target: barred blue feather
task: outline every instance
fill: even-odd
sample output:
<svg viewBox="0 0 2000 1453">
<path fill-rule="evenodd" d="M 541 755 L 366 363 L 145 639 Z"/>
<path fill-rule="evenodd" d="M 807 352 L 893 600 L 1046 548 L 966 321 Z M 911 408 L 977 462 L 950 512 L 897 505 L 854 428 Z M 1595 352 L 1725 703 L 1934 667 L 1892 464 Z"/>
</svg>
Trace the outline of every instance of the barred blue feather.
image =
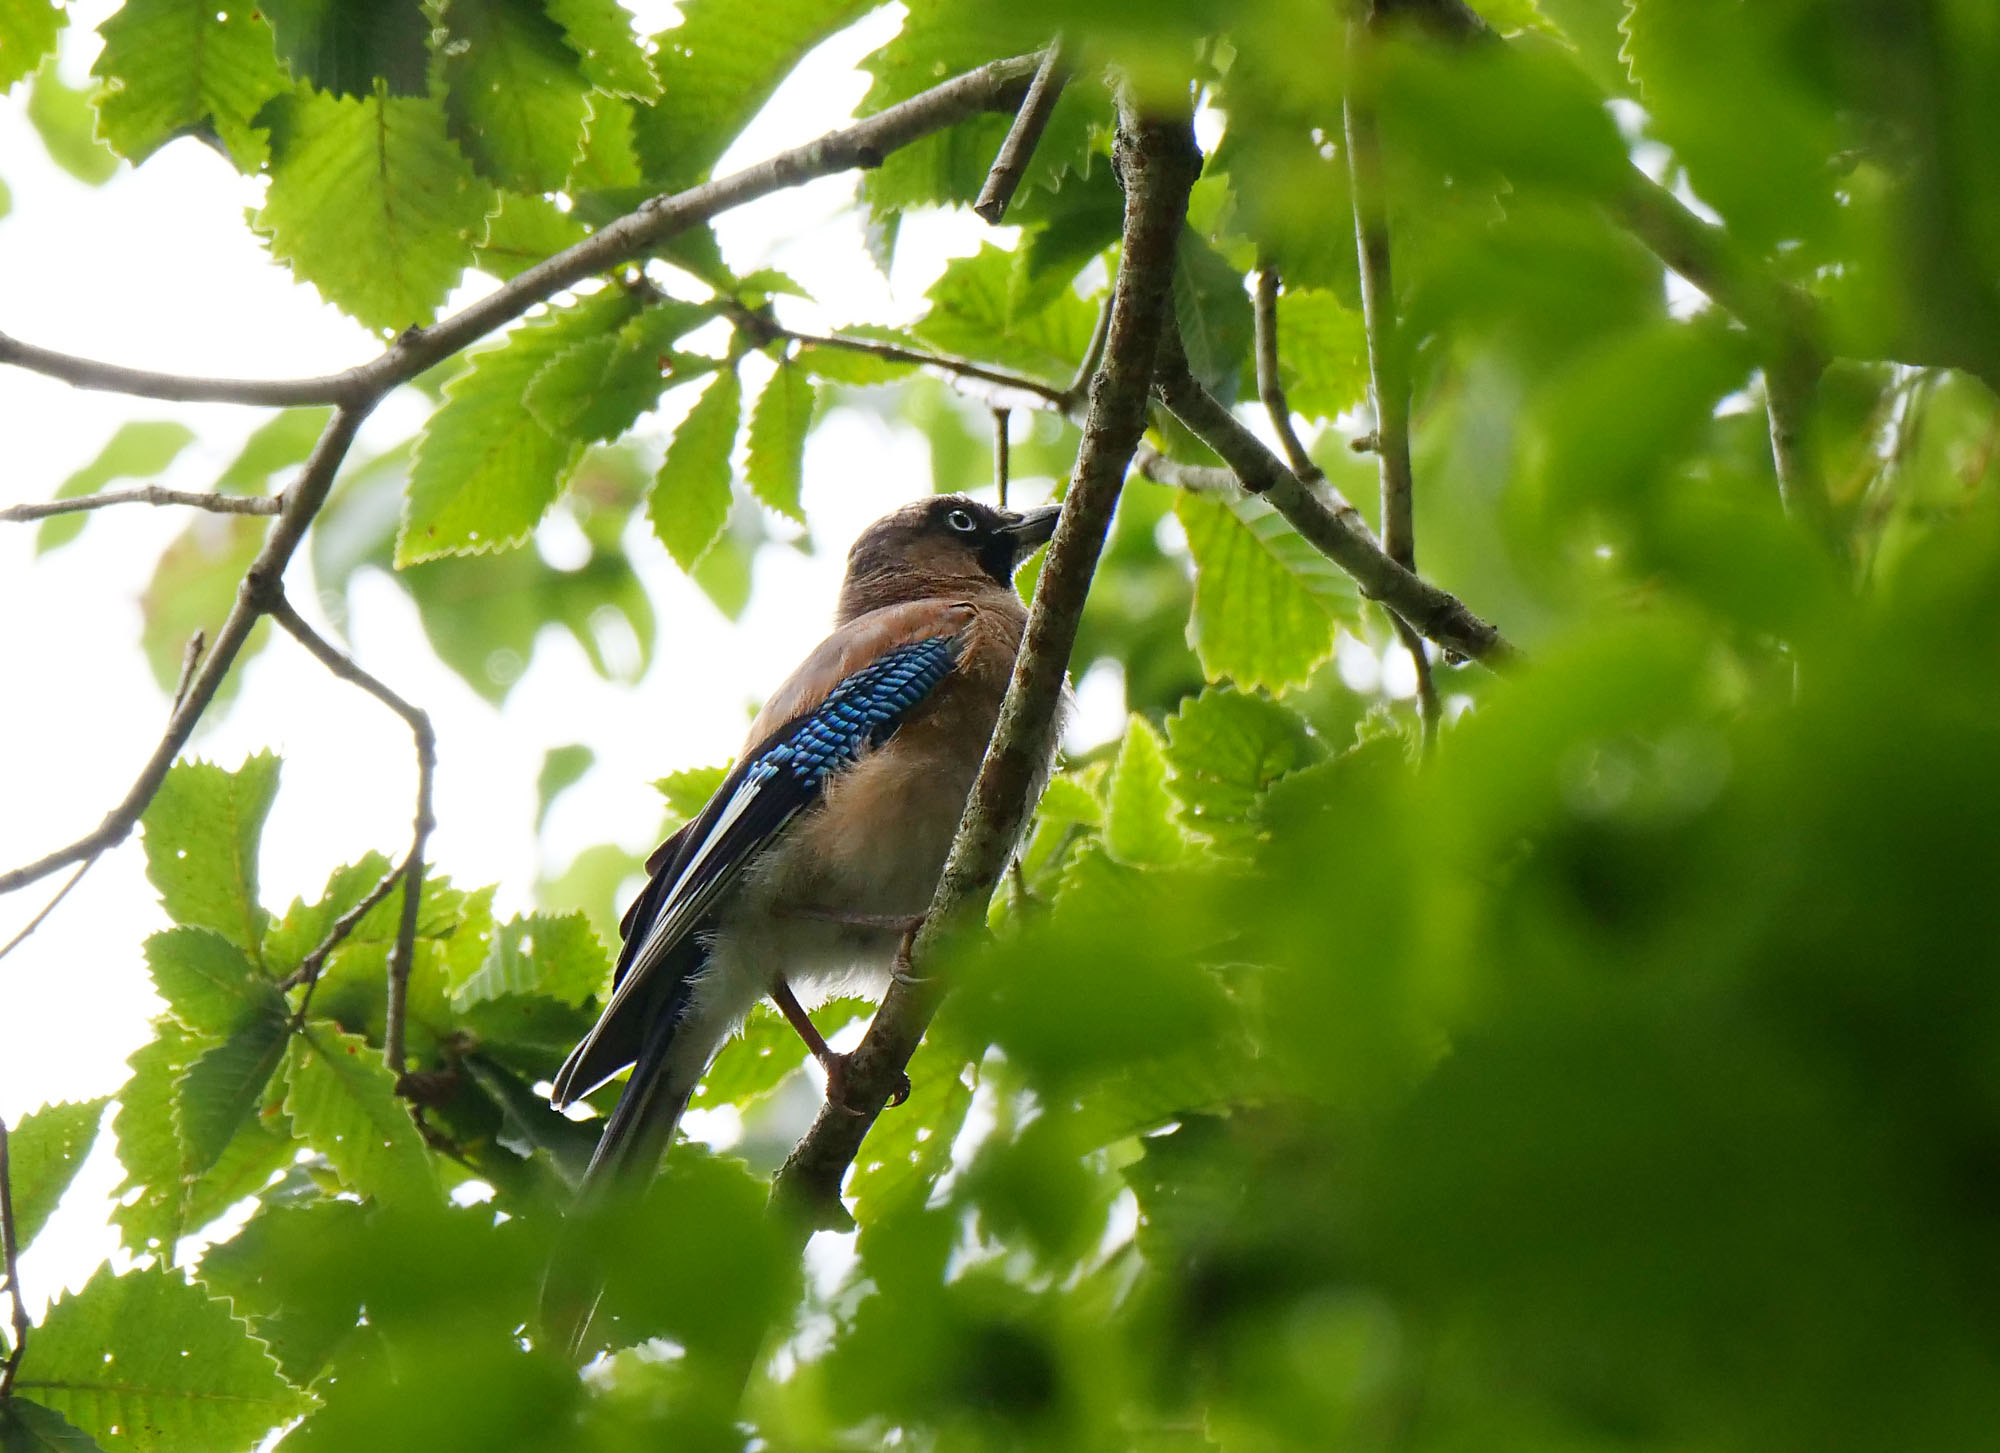
<svg viewBox="0 0 2000 1453">
<path fill-rule="evenodd" d="M 783 772 L 809 791 L 818 788 L 829 774 L 853 763 L 865 748 L 881 745 L 913 706 L 927 697 L 952 667 L 952 649 L 948 638 L 920 640 L 898 647 L 842 681 L 816 710 L 796 724 L 754 760 L 747 776 L 756 782 Z"/>
</svg>

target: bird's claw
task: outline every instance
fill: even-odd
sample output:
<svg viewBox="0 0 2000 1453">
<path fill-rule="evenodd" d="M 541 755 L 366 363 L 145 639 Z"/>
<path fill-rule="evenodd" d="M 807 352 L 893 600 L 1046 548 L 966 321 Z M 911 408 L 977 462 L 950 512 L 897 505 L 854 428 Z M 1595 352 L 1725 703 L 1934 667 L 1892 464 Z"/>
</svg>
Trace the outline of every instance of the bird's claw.
<svg viewBox="0 0 2000 1453">
<path fill-rule="evenodd" d="M 866 1115 L 866 1110 L 856 1107 L 847 1097 L 846 1076 L 849 1055 L 831 1054 L 821 1063 L 826 1075 L 826 1099 L 831 1106 L 844 1113 L 857 1116 Z M 887 1103 L 887 1107 L 901 1107 L 909 1098 L 912 1091 L 911 1081 L 906 1073 L 901 1073 Z"/>
</svg>

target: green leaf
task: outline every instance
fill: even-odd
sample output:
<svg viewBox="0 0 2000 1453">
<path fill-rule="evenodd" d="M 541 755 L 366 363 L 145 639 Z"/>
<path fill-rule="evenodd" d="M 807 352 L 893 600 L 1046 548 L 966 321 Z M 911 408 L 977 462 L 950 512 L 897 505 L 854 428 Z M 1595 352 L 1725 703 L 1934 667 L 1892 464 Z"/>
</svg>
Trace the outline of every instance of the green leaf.
<svg viewBox="0 0 2000 1453">
<path fill-rule="evenodd" d="M 90 1101 L 52 1104 L 23 1117 L 11 1129 L 8 1136 L 9 1177 L 17 1245 L 28 1247 L 54 1210 L 94 1143 L 108 1097 Z"/>
<path fill-rule="evenodd" d="M 236 457 L 214 483 L 217 492 L 243 494 L 264 492 L 274 475 L 306 461 L 332 415 L 328 407 L 285 409 L 252 431 Z"/>
<path fill-rule="evenodd" d="M 53 1410 L 17 1395 L 0 1402 L 0 1453 L 101 1453 L 100 1445 Z"/>
<path fill-rule="evenodd" d="M 36 74 L 26 111 L 52 161 L 73 177 L 91 186 L 101 185 L 117 172 L 118 156 L 96 136 L 96 113 L 86 93 L 63 82 L 54 63 L 49 61 Z"/>
<path fill-rule="evenodd" d="M 864 1229 L 900 1209 L 921 1206 L 939 1175 L 951 1164 L 951 1147 L 971 1105 L 973 1093 L 965 1072 L 972 1055 L 953 1035 L 938 1036 L 935 1030 L 920 1043 L 907 1068 L 913 1091 L 897 1114 L 884 1114 L 870 1131 L 857 1157 L 848 1188 L 853 1197 L 856 1219 Z"/>
<path fill-rule="evenodd" d="M 266 103 L 289 88 L 275 57 L 271 32 L 250 0 L 129 0 L 99 28 L 105 46 L 90 72 L 102 82 L 97 98 L 100 135 L 121 155 L 137 164 L 179 134 L 207 131 L 218 138 L 239 171 L 259 171 L 267 157 L 266 135 L 252 123 Z"/>
<path fill-rule="evenodd" d="M 200 1269 L 203 1285 L 229 1298 L 238 1314 L 247 1316 L 254 1334 L 266 1342 L 287 1378 L 300 1387 L 311 1383 L 346 1336 L 354 1331 L 361 1311 L 361 1292 L 350 1277 L 338 1288 L 326 1282 L 322 1271 L 330 1246 L 348 1245 L 373 1212 L 352 1199 L 327 1199 L 264 1205 L 237 1235 L 204 1251 Z"/>
<path fill-rule="evenodd" d="M 1249 362 L 1254 329 L 1253 315 L 1242 274 L 1190 228 L 1183 231 L 1172 281 L 1176 317 L 1191 371 L 1206 386 L 1226 400 L 1235 399 L 1241 377 L 1255 367 Z"/>
<path fill-rule="evenodd" d="M 594 751 L 586 745 L 571 744 L 552 748 L 545 752 L 542 766 L 537 779 L 537 808 L 534 827 L 539 832 L 555 799 L 582 778 L 594 764 L 596 759 Z"/>
<path fill-rule="evenodd" d="M 591 93 L 583 147 L 573 166 L 565 188 L 573 195 L 612 195 L 646 191 L 637 161 L 633 138 L 634 118 L 632 103 L 598 92 Z"/>
<path fill-rule="evenodd" d="M 0 93 L 8 90 L 22 79 L 35 72 L 45 59 L 55 53 L 60 32 L 68 23 L 68 13 L 50 0 L 0 0 Z"/>
<path fill-rule="evenodd" d="M 808 1053 L 801 1038 L 786 1019 L 769 1006 L 761 1003 L 750 1014 L 739 1032 L 724 1044 L 704 1076 L 690 1104 L 699 1109 L 725 1104 L 744 1107 L 775 1089 L 806 1062 Z M 810 1014 L 822 1037 L 831 1037 L 853 1021 L 873 1013 L 873 1004 L 859 998 L 840 998 L 818 1006 Z"/>
<path fill-rule="evenodd" d="M 1275 702 L 1225 686 L 1213 686 L 1184 701 L 1166 723 L 1168 742 L 1167 759 L 1173 770 L 1167 786 L 1181 804 L 1183 821 L 1216 843 L 1245 844 L 1256 836 L 1254 816 L 1265 791 L 1279 778 L 1324 756 L 1324 749 L 1298 714 Z"/>
<path fill-rule="evenodd" d="M 476 970 L 454 987 L 453 1004 L 461 1013 L 475 1004 L 509 995 L 539 994 L 571 1006 L 580 1006 L 593 996 L 606 993 L 612 964 L 583 913 L 559 915 L 540 914 L 514 919 L 494 932 L 486 957 Z"/>
<path fill-rule="evenodd" d="M 1204 670 L 1211 679 L 1232 678 L 1242 687 L 1264 686 L 1277 691 L 1302 682 L 1332 653 L 1339 624 L 1358 624 L 1359 598 L 1351 581 L 1301 539 L 1275 510 L 1257 499 L 1214 501 L 1183 492 L 1174 503 L 1197 567 L 1191 634 Z"/>
<path fill-rule="evenodd" d="M 268 1351 L 228 1306 L 160 1265 L 117 1276 L 106 1265 L 80 1290 L 54 1302 L 28 1344 L 15 1385 L 95 1437 L 109 1453 L 206 1453 L 250 1446 L 276 1425 L 305 1411 L 307 1401 L 284 1381 Z"/>
<path fill-rule="evenodd" d="M 648 514 L 656 533 L 682 570 L 692 571 L 722 532 L 728 518 L 731 499 L 731 461 L 741 413 L 741 382 L 734 369 L 725 369 L 710 383 L 677 430 L 667 450 L 648 503 Z"/>
<path fill-rule="evenodd" d="M 1142 716 L 1132 715 L 1107 785 L 1104 842 L 1115 861 L 1134 867 L 1163 866 L 1181 861 L 1187 844 L 1174 820 L 1174 803 L 1167 786 L 1169 772 L 1164 747 L 1157 732 Z"/>
<path fill-rule="evenodd" d="M 574 214 L 560 209 L 549 198 L 502 191 L 497 211 L 488 218 L 485 238 L 474 251 L 478 268 L 506 282 L 530 267 L 584 239 L 588 232 Z"/>
<path fill-rule="evenodd" d="M 698 815 L 720 787 L 730 769 L 728 765 L 684 769 L 657 780 L 652 784 L 665 798 L 669 810 L 679 821 L 691 821 Z"/>
<path fill-rule="evenodd" d="M 871 6 L 868 0 L 761 0 L 752 11 L 732 0 L 688 0 L 680 7 L 681 25 L 657 35 L 654 65 L 663 91 L 658 100 L 637 113 L 636 143 L 648 183 L 660 190 L 678 190 L 704 179 L 723 152 L 809 50 Z"/>
<path fill-rule="evenodd" d="M 672 343 L 710 318 L 710 311 L 698 305 L 669 300 L 645 308 L 613 332 L 586 339 L 546 362 L 530 382 L 524 401 L 550 434 L 582 440 L 614 440 L 626 432 L 642 415 L 654 407 L 669 383 L 704 373 L 716 365 L 710 359 L 672 353 Z"/>
<path fill-rule="evenodd" d="M 144 947 L 154 985 L 175 1015 L 187 1028 L 201 1034 L 230 1035 L 257 1019 L 283 1014 L 283 1000 L 274 983 L 258 971 L 240 947 L 209 927 L 179 927 L 151 935 Z"/>
<path fill-rule="evenodd" d="M 200 1176 L 214 1168 L 246 1122 L 257 1112 L 269 1080 L 283 1057 L 290 1032 L 287 1020 L 276 1013 L 255 1019 L 195 1059 L 175 1088 L 175 1119 L 185 1152 L 185 1175 Z"/>
<path fill-rule="evenodd" d="M 615 330 L 635 314 L 638 304 L 623 288 L 607 288 L 517 326 L 502 341 L 471 354 L 469 367 L 446 386 L 444 401 L 421 436 L 408 486 L 394 561 L 398 568 L 445 556 L 503 550 L 526 541 L 582 455 L 582 440 L 551 432 L 522 400 L 541 369 L 581 342 Z"/>
<path fill-rule="evenodd" d="M 263 941 L 262 956 L 267 973 L 275 980 L 282 980 L 297 970 L 306 955 L 322 942 L 335 921 L 360 901 L 391 871 L 392 865 L 384 855 L 371 851 L 355 864 L 333 869 L 321 898 L 313 905 L 296 898 L 279 922 L 269 928 Z"/>
<path fill-rule="evenodd" d="M 292 1040 L 285 1066 L 287 1092 L 283 1106 L 299 1137 L 328 1158 L 346 1186 L 391 1205 L 422 1206 L 433 1204 L 439 1199 L 440 1185 L 410 1114 L 396 1094 L 394 1080 L 377 1051 L 362 1037 L 343 1033 L 338 1024 L 325 1020 L 311 1022 Z"/>
<path fill-rule="evenodd" d="M 435 100 L 382 96 L 354 99 L 314 93 L 289 100 L 266 201 L 253 225 L 268 238 L 272 255 L 338 307 L 368 327 L 387 333 L 430 321 L 473 257 L 473 247 L 495 205 L 493 191 L 473 170 L 447 134 L 444 110 Z"/>
<path fill-rule="evenodd" d="M 194 438 L 193 431 L 177 421 L 135 421 L 121 425 L 90 463 L 70 475 L 56 491 L 54 499 L 72 499 L 96 493 L 113 481 L 124 478 L 147 478 L 165 471 Z M 89 518 L 88 512 L 47 518 L 38 529 L 35 553 L 40 554 L 64 545 L 81 533 Z"/>
<path fill-rule="evenodd" d="M 425 93 L 430 27 L 420 0 L 259 0 L 259 8 L 272 28 L 277 54 L 294 77 L 334 96 L 371 97 L 378 77 L 391 96 L 421 96 Z"/>
<path fill-rule="evenodd" d="M 581 1180 L 598 1141 L 600 1128 L 596 1123 L 572 1121 L 552 1108 L 545 1096 L 536 1094 L 529 1084 L 484 1054 L 466 1056 L 463 1068 L 501 1113 L 502 1127 L 496 1137 L 500 1145 L 527 1160 L 540 1152 L 566 1185 L 573 1189 Z"/>
<path fill-rule="evenodd" d="M 442 16 L 447 35 L 444 51 L 445 105 L 452 135 L 482 174 L 500 185 L 527 193 L 561 190 L 580 151 L 589 108 L 578 56 L 537 0 L 447 0 Z"/>
<path fill-rule="evenodd" d="M 189 640 L 198 632 L 213 641 L 232 609 L 243 576 L 261 548 L 270 524 L 270 517 L 233 515 L 197 517 L 162 551 L 139 602 L 143 620 L 140 642 L 155 680 L 164 693 L 176 690 Z M 270 637 L 268 623 L 259 621 L 237 657 L 215 700 L 226 704 L 240 683 L 242 667 L 262 649 Z"/>
<path fill-rule="evenodd" d="M 805 370 L 784 364 L 766 385 L 753 409 L 748 434 L 746 473 L 751 490 L 766 506 L 798 523 L 805 524 L 801 501 L 803 451 L 816 407 L 816 390 Z"/>
<path fill-rule="evenodd" d="M 1369 379 L 1364 322 L 1358 313 L 1345 308 L 1332 292 L 1310 289 L 1286 289 L 1278 299 L 1278 332 L 1281 373 L 1290 410 L 1309 419 L 1332 419 L 1365 401 Z"/>
<path fill-rule="evenodd" d="M 630 13 L 616 0 L 549 0 L 548 15 L 562 30 L 566 42 L 580 58 L 583 75 L 593 86 L 614 96 L 643 101 L 658 99 L 662 88 L 649 59 L 632 30 Z"/>
<path fill-rule="evenodd" d="M 123 1244 L 133 1252 L 151 1253 L 171 1261 L 179 1238 L 209 1223 L 234 1203 L 263 1189 L 274 1170 L 292 1162 L 296 1146 L 289 1134 L 260 1120 L 244 1126 L 216 1164 L 204 1177 L 187 1175 L 185 1149 L 174 1116 L 175 1088 L 195 1058 L 212 1042 L 190 1035 L 169 1017 L 154 1021 L 155 1038 L 129 1058 L 132 1076 L 118 1094 L 119 1108 L 113 1122 L 119 1157 L 128 1174 L 115 1193 L 119 1201 L 110 1218 L 121 1228 Z"/>
<path fill-rule="evenodd" d="M 954 259 L 928 292 L 929 310 L 910 330 L 925 342 L 945 352 L 1018 368 L 1052 382 L 1066 385 L 1087 352 L 1096 321 L 1096 308 L 1066 287 L 1036 307 L 1035 291 L 1017 284 L 1018 256 L 987 242 L 974 256 Z"/>
<path fill-rule="evenodd" d="M 142 820 L 148 877 L 161 894 L 162 906 L 179 925 L 211 928 L 235 946 L 254 956 L 268 916 L 258 901 L 257 855 L 262 828 L 278 787 L 280 759 L 268 752 L 249 756 L 235 773 L 205 762 L 183 761 L 172 766 Z"/>
</svg>

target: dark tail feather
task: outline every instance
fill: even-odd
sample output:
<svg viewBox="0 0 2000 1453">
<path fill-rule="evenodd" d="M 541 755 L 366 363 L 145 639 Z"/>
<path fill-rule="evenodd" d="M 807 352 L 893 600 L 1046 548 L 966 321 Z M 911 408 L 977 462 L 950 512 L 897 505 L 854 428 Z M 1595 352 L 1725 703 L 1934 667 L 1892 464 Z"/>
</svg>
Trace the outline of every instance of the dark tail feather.
<svg viewBox="0 0 2000 1453">
<path fill-rule="evenodd" d="M 559 1240 L 542 1283 L 539 1322 L 549 1337 L 560 1340 L 573 1360 L 581 1360 L 590 1323 L 604 1291 L 604 1276 L 584 1252 L 573 1230 L 590 1221 L 615 1194 L 639 1195 L 650 1182 L 673 1138 L 693 1092 L 693 1083 L 675 1089 L 669 1082 L 680 1004 L 654 1018 L 617 1106 L 608 1120 L 578 1189 L 571 1227 Z"/>
</svg>

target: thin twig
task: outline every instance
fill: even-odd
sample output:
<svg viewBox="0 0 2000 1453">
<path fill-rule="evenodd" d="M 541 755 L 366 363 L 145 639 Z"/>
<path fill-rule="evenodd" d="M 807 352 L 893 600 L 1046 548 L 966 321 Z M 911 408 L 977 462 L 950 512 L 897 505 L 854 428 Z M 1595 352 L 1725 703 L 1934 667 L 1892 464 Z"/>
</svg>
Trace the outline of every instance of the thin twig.
<svg viewBox="0 0 2000 1453">
<path fill-rule="evenodd" d="M 1347 26 L 1347 84 L 1343 104 L 1364 323 L 1377 422 L 1375 441 L 1380 489 L 1383 548 L 1395 562 L 1414 572 L 1413 475 L 1410 438 L 1411 385 L 1408 344 L 1401 326 L 1393 286 L 1392 253 L 1379 133 L 1372 100 L 1374 66 L 1369 21 L 1355 17 Z M 1392 623 L 1414 666 L 1424 750 L 1435 748 L 1442 711 L 1430 662 L 1420 635 L 1404 620 L 1392 614 Z M 1275 310 L 1273 306 L 1273 361 L 1275 365 Z"/>
<path fill-rule="evenodd" d="M 36 931 L 39 927 L 63 901 L 95 863 L 100 855 L 92 855 L 81 862 L 74 873 L 50 900 L 4 947 L 0 947 L 0 960 L 4 958 Z"/>
<path fill-rule="evenodd" d="M 205 650 L 207 638 L 202 630 L 196 629 L 185 643 L 180 670 L 170 708 L 170 716 L 179 709 L 186 697 Z"/>
<path fill-rule="evenodd" d="M 405 1030 L 408 982 L 412 967 L 424 869 L 424 850 L 435 823 L 433 812 L 433 783 L 436 761 L 435 735 L 427 713 L 410 703 L 318 634 L 280 591 L 265 603 L 269 614 L 335 676 L 365 690 L 402 718 L 412 732 L 418 764 L 417 804 L 410 850 L 399 870 L 376 887 L 375 902 L 387 893 L 389 884 L 401 880 L 404 892 L 398 932 L 389 958 L 384 1046 L 384 1059 L 392 1074 L 401 1077 L 406 1066 Z"/>
<path fill-rule="evenodd" d="M 1256 374 L 1259 396 L 1294 474 L 1310 486 L 1325 478 L 1324 473 L 1306 450 L 1293 425 L 1290 408 L 1280 379 L 1277 304 L 1282 282 L 1277 271 L 1266 264 L 1258 273 L 1253 308 Z"/>
<path fill-rule="evenodd" d="M 1497 669 L 1517 663 L 1520 654 L 1494 626 L 1477 616 L 1460 600 L 1391 559 L 1349 505 L 1343 509 L 1299 480 L 1258 436 L 1193 378 L 1173 335 L 1161 351 L 1157 392 L 1169 411 L 1220 456 L 1244 487 L 1272 504 L 1308 542 L 1356 580 L 1364 595 L 1383 604 L 1447 650 Z"/>
<path fill-rule="evenodd" d="M 1070 393 L 1042 380 L 949 355 L 873 339 L 834 334 L 811 334 L 785 327 L 765 312 L 726 303 L 720 311 L 762 344 L 784 339 L 805 346 L 835 349 L 864 354 L 892 362 L 933 369 L 962 378 L 980 381 L 998 388 L 1025 394 L 1037 405 L 1065 412 L 1072 406 Z"/>
<path fill-rule="evenodd" d="M 1135 455 L 1133 470 L 1141 477 L 1164 486 L 1202 495 L 1236 496 L 1246 492 L 1235 473 L 1224 467 L 1187 464 L 1165 455 L 1148 443 L 1142 443 Z"/>
<path fill-rule="evenodd" d="M 990 63 L 859 122 L 732 174 L 669 196 L 659 196 L 428 329 L 410 329 L 376 359 L 329 379 L 251 385 L 271 391 L 309 384 L 322 391 L 309 397 L 249 398 L 235 381 L 172 378 L 105 365 L 88 386 L 114 387 L 146 396 L 249 402 L 336 402 L 337 406 L 296 483 L 283 494 L 284 506 L 238 591 L 237 600 L 169 726 L 123 800 L 88 834 L 17 869 L 0 872 L 0 894 L 16 890 L 120 842 L 131 833 L 263 612 L 256 603 L 280 577 L 319 510 L 360 423 L 386 393 L 565 289 L 651 250 L 675 235 L 749 201 L 839 171 L 878 165 L 889 152 L 981 112 L 1016 104 L 1039 59 L 1025 57 Z M 9 340 L 0 361 L 68 378 L 46 352 Z"/>
<path fill-rule="evenodd" d="M 994 435 L 994 465 L 998 504 L 1002 509 L 1007 508 L 1010 478 L 1010 448 L 1009 429 L 1011 413 L 1007 408 L 995 407 L 992 411 Z"/>
<path fill-rule="evenodd" d="M 1033 153 L 1067 83 L 1068 75 L 1062 55 L 1060 38 L 1043 51 L 1039 67 L 971 210 L 989 225 L 999 225 L 1023 177 Z"/>
<path fill-rule="evenodd" d="M 295 1015 L 295 1026 L 304 1022 L 311 992 L 331 955 L 351 934 L 360 921 L 392 891 L 403 875 L 405 864 L 399 864 L 383 875 L 365 896 L 337 918 L 317 945 L 302 958 L 295 970 L 278 984 L 282 991 L 304 984 L 308 990 L 307 1000 Z"/>
<path fill-rule="evenodd" d="M 354 401 L 352 371 L 326 376 L 278 380 L 257 380 L 192 376 L 153 371 L 83 358 L 34 345 L 0 332 L 0 362 L 66 382 L 77 388 L 180 402 L 219 402 L 272 407 L 336 404 Z"/>
<path fill-rule="evenodd" d="M 153 484 L 54 501 L 19 504 L 0 509 L 0 522 L 31 521 L 53 516 L 90 511 L 121 504 L 140 503 L 158 506 L 187 506 L 218 513 L 250 515 L 276 515 L 283 510 L 283 499 L 276 496 L 239 495 L 175 490 Z"/>
<path fill-rule="evenodd" d="M 1070 383 L 1061 396 L 1063 412 L 1074 414 L 1087 402 L 1086 394 L 1092 380 L 1096 377 L 1108 340 L 1115 295 L 1107 293 L 1100 306 L 1085 353 Z"/>
<path fill-rule="evenodd" d="M 0 1122 L 0 1276 L 4 1276 L 11 1303 L 12 1346 L 0 1375 L 0 1400 L 11 1394 L 17 1371 L 26 1347 L 30 1326 L 19 1281 L 17 1236 L 12 1197 L 10 1152 L 8 1132 L 4 1122 Z"/>
<path fill-rule="evenodd" d="M 1200 163 L 1187 114 L 1169 120 L 1139 119 L 1122 105 L 1118 143 L 1126 189 L 1124 240 L 1107 342 L 1062 516 L 1042 571 L 1005 703 L 913 955 L 922 972 L 892 984 L 867 1033 L 848 1061 L 847 1100 L 859 1115 L 823 1109 L 777 1175 L 774 1202 L 801 1211 L 795 1226 L 837 1220 L 841 1179 L 935 1012 L 944 988 L 934 962 L 941 942 L 977 918 L 1006 867 L 1031 806 L 1030 795 L 1049 762 L 1062 686 L 1082 610 L 1126 470 L 1144 430 L 1150 380 L 1171 305 L 1171 279 L 1189 193 Z"/>
</svg>

